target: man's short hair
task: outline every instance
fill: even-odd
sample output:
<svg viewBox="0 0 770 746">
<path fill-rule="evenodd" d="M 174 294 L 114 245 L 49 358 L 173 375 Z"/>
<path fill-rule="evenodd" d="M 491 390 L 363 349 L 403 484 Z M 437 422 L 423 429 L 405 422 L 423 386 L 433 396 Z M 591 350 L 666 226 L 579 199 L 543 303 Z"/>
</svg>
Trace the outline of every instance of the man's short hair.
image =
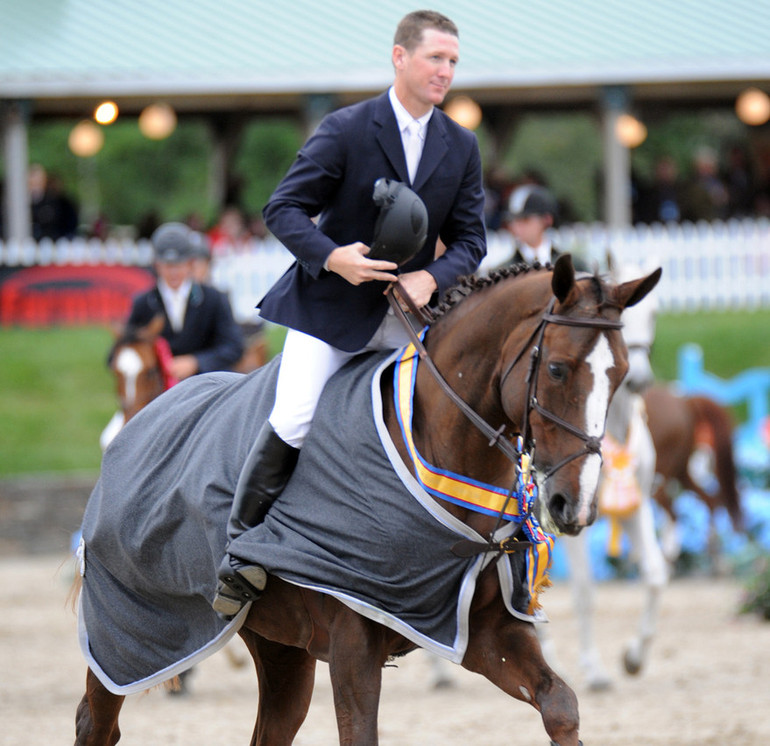
<svg viewBox="0 0 770 746">
<path fill-rule="evenodd" d="M 459 32 L 457 26 L 449 18 L 438 12 L 427 10 L 420 10 L 409 13 L 401 20 L 396 30 L 394 38 L 394 44 L 404 47 L 408 52 L 412 52 L 420 43 L 425 29 L 432 29 L 459 37 Z"/>
</svg>

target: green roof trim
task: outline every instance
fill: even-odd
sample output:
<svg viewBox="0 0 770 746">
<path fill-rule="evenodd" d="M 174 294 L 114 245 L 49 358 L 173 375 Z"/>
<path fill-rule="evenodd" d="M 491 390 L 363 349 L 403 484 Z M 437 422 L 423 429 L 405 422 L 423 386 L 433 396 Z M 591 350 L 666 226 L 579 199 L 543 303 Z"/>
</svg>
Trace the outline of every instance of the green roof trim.
<svg viewBox="0 0 770 746">
<path fill-rule="evenodd" d="M 421 6 L 399 0 L 379 4 L 363 0 L 283 0 L 279 2 L 228 0 L 51 0 L 0 0 L 0 98 L 37 98 L 85 95 L 151 95 L 379 90 L 391 81 L 390 51 L 396 22 L 407 12 Z M 442 0 L 431 6 L 451 17 L 460 28 L 461 56 L 454 88 L 571 85 L 672 81 L 769 80 L 770 74 L 770 3 L 751 0 L 650 0 L 634 3 L 611 0 L 519 0 L 503 3 L 486 0 Z"/>
</svg>

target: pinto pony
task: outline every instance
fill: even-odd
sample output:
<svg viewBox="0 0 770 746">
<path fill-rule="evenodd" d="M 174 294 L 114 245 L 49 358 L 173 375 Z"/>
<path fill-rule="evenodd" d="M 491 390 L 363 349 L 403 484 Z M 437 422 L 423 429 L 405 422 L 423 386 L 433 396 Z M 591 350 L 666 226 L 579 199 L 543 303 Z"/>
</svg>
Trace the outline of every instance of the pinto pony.
<svg viewBox="0 0 770 746">
<path fill-rule="evenodd" d="M 622 310 L 642 299 L 657 283 L 660 272 L 618 286 L 593 276 L 576 276 L 569 255 L 563 255 L 552 270 L 506 270 L 482 281 L 472 280 L 456 288 L 426 332 L 414 375 L 412 438 L 402 435 L 393 375 L 379 378 L 383 421 L 392 446 L 405 467 L 417 472 L 412 447 L 439 472 L 460 475 L 465 483 L 502 496 L 496 510 L 433 496 L 449 523 L 457 523 L 474 537 L 452 554 L 481 556 L 467 613 L 467 643 L 460 663 L 539 711 L 547 734 L 555 746 L 578 746 L 579 715 L 575 694 L 544 660 L 533 624 L 511 613 L 501 590 L 498 566 L 532 549 L 537 539 L 526 526 L 577 534 L 594 520 L 601 459 L 600 445 L 610 399 L 627 371 L 626 349 L 620 331 Z M 391 656 L 405 654 L 419 647 L 407 634 L 383 623 L 384 615 L 360 613 L 335 595 L 283 579 L 273 570 L 262 596 L 247 609 L 239 631 L 255 661 L 260 693 L 252 746 L 289 746 L 305 719 L 313 691 L 316 659 L 329 663 L 340 742 L 348 746 L 372 746 L 378 743 L 377 717 L 383 666 Z M 119 738 L 118 717 L 124 696 L 111 692 L 89 667 L 85 693 L 77 710 L 76 745 L 115 744 Z M 505 496 L 532 467 L 537 477 L 536 500 L 516 516 Z M 160 422 L 163 406 L 148 407 L 141 416 L 152 424 L 156 408 Z M 449 557 L 449 547 L 436 547 L 436 556 Z M 84 593 L 90 581 L 86 562 Z M 334 428 L 346 427 L 338 415 Z M 210 578 L 212 596 L 217 578 Z"/>
</svg>

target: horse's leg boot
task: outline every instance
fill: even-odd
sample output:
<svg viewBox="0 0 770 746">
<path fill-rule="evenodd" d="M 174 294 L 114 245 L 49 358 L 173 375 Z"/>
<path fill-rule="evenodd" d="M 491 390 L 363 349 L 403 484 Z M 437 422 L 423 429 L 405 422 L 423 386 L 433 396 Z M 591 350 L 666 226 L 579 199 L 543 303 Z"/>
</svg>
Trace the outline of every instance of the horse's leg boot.
<svg viewBox="0 0 770 746">
<path fill-rule="evenodd" d="M 265 423 L 252 447 L 237 484 L 227 529 L 228 539 L 231 541 L 245 531 L 263 521 L 270 507 L 281 493 L 292 474 L 298 458 L 299 450 L 285 443 L 275 432 L 269 423 Z M 228 554 L 219 570 L 219 584 L 212 604 L 215 610 L 223 616 L 234 616 L 244 603 L 255 600 L 259 597 L 266 584 L 266 572 L 262 567 L 245 564 Z"/>
</svg>

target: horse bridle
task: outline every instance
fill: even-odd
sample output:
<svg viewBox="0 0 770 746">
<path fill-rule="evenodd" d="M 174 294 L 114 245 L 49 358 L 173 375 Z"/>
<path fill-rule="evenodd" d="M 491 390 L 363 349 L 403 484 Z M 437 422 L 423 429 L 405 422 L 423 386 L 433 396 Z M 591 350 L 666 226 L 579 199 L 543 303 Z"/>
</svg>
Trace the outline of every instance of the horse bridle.
<svg viewBox="0 0 770 746">
<path fill-rule="evenodd" d="M 592 436 L 541 406 L 537 399 L 537 381 L 541 356 L 542 343 L 547 325 L 551 324 L 607 330 L 620 330 L 623 326 L 622 321 L 591 317 L 571 317 L 552 313 L 557 298 L 553 297 L 538 324 L 522 348 L 505 370 L 500 379 L 501 392 L 506 380 L 527 349 L 531 347 L 530 361 L 526 379 L 527 391 L 522 438 L 525 450 L 531 455 L 536 445 L 530 434 L 530 415 L 533 410 L 584 442 L 583 448 L 568 456 L 544 473 L 546 480 L 568 463 L 587 454 L 598 454 L 601 458 L 601 441 L 603 436 Z M 505 456 L 515 464 L 519 462 L 522 452 L 511 444 L 510 440 L 503 437 L 505 425 L 495 429 L 467 404 L 451 387 L 437 368 L 392 291 L 394 287 L 411 312 L 423 323 L 429 323 L 433 319 L 417 307 L 399 281 L 390 286 L 386 294 L 390 305 L 405 327 L 409 336 L 417 351 L 421 361 L 425 363 L 440 387 L 484 436 L 489 438 L 489 445 L 497 447 Z"/>
</svg>

